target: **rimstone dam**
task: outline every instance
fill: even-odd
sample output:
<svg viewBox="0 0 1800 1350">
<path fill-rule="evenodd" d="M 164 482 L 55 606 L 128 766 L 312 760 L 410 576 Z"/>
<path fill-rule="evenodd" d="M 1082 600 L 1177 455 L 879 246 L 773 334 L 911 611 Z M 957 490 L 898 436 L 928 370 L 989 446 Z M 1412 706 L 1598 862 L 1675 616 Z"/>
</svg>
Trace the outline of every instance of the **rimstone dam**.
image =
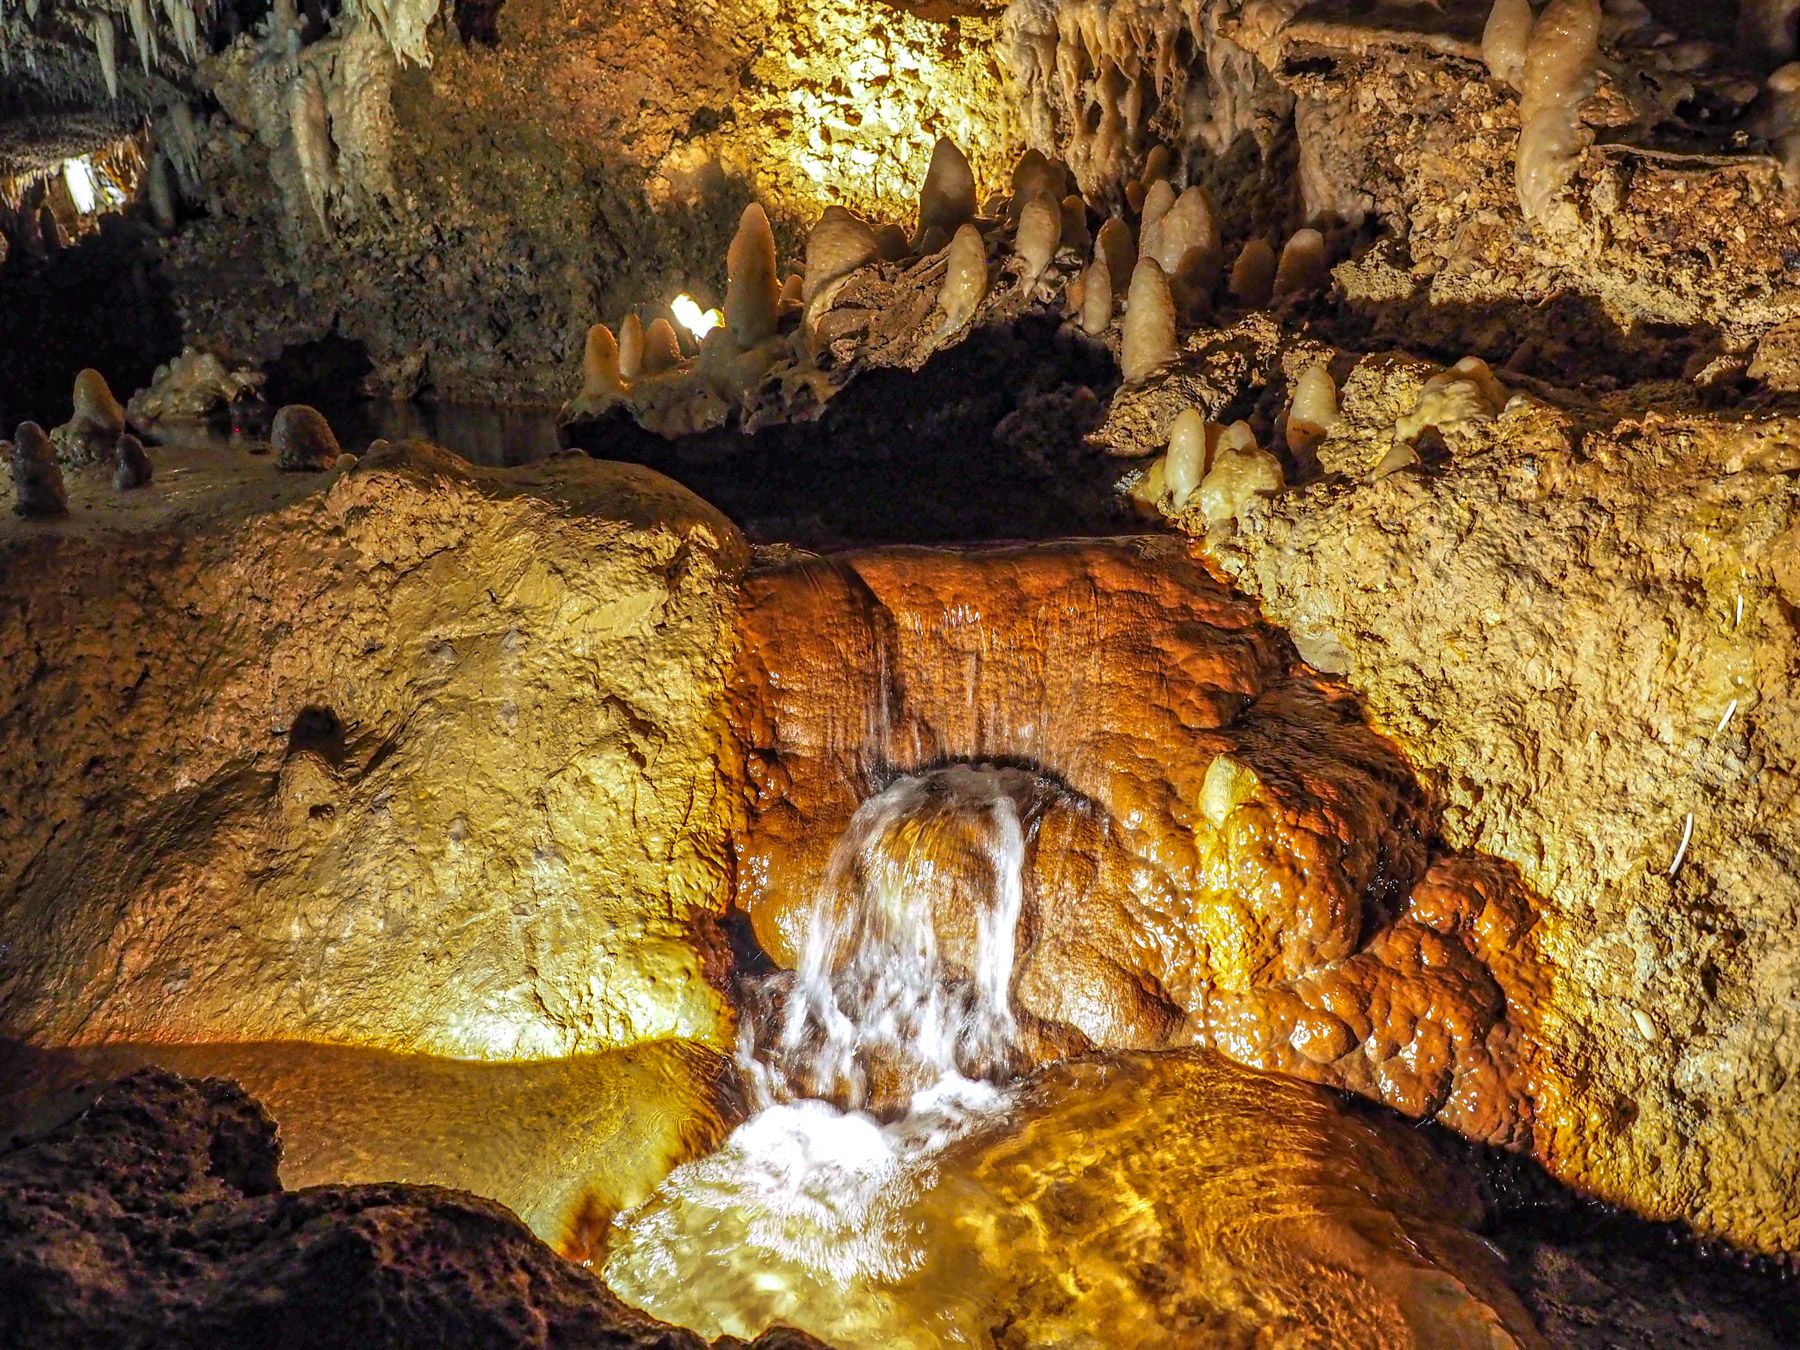
<svg viewBox="0 0 1800 1350">
<path fill-rule="evenodd" d="M 1800 1345 L 1800 2 L 1774 0 L 0 0 L 0 1261 L 0 1347 L 997 1350 L 1772 1350 Z"/>
</svg>

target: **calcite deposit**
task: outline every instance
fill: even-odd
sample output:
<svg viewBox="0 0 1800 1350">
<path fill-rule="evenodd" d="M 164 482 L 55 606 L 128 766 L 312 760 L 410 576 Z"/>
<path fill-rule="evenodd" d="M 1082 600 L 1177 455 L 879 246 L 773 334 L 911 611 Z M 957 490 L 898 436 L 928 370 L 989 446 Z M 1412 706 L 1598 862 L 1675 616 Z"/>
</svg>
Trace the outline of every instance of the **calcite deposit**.
<svg viewBox="0 0 1800 1350">
<path fill-rule="evenodd" d="M 68 524 L 13 523 L 0 538 L 4 578 L 0 857 L 0 1034 L 38 1044 L 299 1039 L 472 1058 L 551 1058 L 673 1036 L 724 1045 L 731 1036 L 708 920 L 723 908 L 729 799 L 719 783 L 715 728 L 742 544 L 734 528 L 703 502 L 649 471 L 566 456 L 504 476 L 404 442 L 366 455 L 348 475 L 277 475 L 266 460 L 165 455 L 149 489 L 115 495 L 107 476 L 74 476 Z"/>
<path fill-rule="evenodd" d="M 1353 705 L 1297 666 L 1277 636 L 1170 541 L 1147 540 L 955 554 L 897 549 L 754 574 L 746 584 L 743 651 L 731 692 L 746 761 L 749 821 L 737 854 L 738 898 L 768 953 L 791 965 L 832 848 L 858 803 L 893 776 L 953 761 L 1028 764 L 1089 805 L 1049 809 L 1058 797 L 1020 784 L 1032 852 L 1014 993 L 1022 1010 L 1044 1021 L 1044 1051 L 1212 1043 L 1242 1062 L 1355 1089 L 1493 1142 L 1530 1148 L 1534 1130 L 1532 898 L 1504 866 L 1430 854 L 1431 820 L 1399 758 L 1358 723 Z M 973 937 L 973 922 L 953 912 L 976 892 L 954 875 L 975 865 L 947 835 L 939 932 Z"/>
</svg>

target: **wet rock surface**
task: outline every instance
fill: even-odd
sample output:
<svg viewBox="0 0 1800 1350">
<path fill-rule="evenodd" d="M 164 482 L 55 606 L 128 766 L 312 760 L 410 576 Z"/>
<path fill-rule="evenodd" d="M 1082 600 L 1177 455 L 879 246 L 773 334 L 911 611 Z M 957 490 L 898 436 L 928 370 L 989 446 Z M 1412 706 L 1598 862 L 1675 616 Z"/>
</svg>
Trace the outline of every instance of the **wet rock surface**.
<svg viewBox="0 0 1800 1350">
<path fill-rule="evenodd" d="M 774 959 L 791 965 L 832 848 L 859 802 L 893 776 L 960 761 L 1018 763 L 1090 803 L 1077 810 L 1025 810 L 1033 851 L 1014 993 L 1022 1009 L 1050 1024 L 1044 1056 L 1076 1048 L 1211 1043 L 1241 1061 L 1364 1092 L 1415 1115 L 1434 1115 L 1477 1138 L 1530 1148 L 1533 1132 L 1530 1025 L 1536 1003 L 1531 897 L 1504 866 L 1432 854 L 1430 815 L 1400 758 L 1362 725 L 1344 693 L 1299 667 L 1283 641 L 1171 539 L 967 551 L 877 550 L 752 574 L 745 585 L 745 643 L 731 691 L 745 758 L 750 817 L 738 853 L 738 901 Z M 982 854 L 944 835 L 945 892 L 932 903 L 950 911 L 980 889 L 954 876 Z M 945 942 L 974 931 L 973 919 L 939 918 Z"/>
<path fill-rule="evenodd" d="M 273 1120 L 235 1085 L 148 1070 L 91 1093 L 67 1119 L 0 1152 L 0 1339 L 45 1346 L 464 1346 L 703 1347 L 701 1337 L 657 1322 L 619 1302 L 593 1274 L 556 1256 L 501 1206 L 465 1193 L 425 1186 L 333 1186 L 285 1191 L 276 1175 L 282 1152 Z M 758 1343 L 770 1347 L 814 1344 L 782 1331 Z"/>
</svg>

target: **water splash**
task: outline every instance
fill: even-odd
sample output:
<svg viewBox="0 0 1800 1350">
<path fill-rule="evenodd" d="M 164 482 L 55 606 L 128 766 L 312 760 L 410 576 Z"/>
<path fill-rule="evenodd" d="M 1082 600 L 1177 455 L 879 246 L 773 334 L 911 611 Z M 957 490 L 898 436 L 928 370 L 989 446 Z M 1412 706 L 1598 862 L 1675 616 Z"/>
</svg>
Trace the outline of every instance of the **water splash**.
<svg viewBox="0 0 1800 1350">
<path fill-rule="evenodd" d="M 1054 790 L 1021 769 L 957 764 L 927 775 L 901 777 L 859 809 L 834 851 L 825 880 L 805 916 L 800 965 L 749 990 L 739 1053 L 754 1112 L 717 1153 L 676 1170 L 649 1204 L 623 1217 L 605 1277 L 623 1297 L 709 1334 L 753 1337 L 774 1323 L 829 1320 L 833 1336 L 893 1344 L 892 1313 L 882 1289 L 919 1270 L 928 1255 L 908 1212 L 936 1182 L 936 1159 L 946 1147 L 1003 1110 L 1019 1056 L 1010 992 L 1024 898 L 1026 855 L 1042 804 Z M 921 1347 L 957 1339 L 953 1327 L 916 1326 Z M 694 1270 L 696 1251 L 712 1257 L 707 1270 Z"/>
</svg>

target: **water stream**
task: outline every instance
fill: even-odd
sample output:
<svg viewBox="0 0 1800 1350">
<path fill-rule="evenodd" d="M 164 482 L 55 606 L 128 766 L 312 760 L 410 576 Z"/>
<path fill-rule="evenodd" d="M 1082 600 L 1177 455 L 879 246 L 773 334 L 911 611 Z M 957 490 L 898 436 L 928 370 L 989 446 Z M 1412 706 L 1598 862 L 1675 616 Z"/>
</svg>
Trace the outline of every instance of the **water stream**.
<svg viewBox="0 0 1800 1350">
<path fill-rule="evenodd" d="M 1009 997 L 1035 824 L 1058 789 L 1019 768 L 964 763 L 896 781 L 863 804 L 840 839 L 807 917 L 798 969 L 762 978 L 747 994 L 739 1055 L 752 1113 L 717 1152 L 676 1169 L 646 1203 L 618 1217 L 604 1277 L 628 1301 L 708 1335 L 751 1336 L 785 1323 L 845 1347 L 1315 1344 L 1492 1346 L 1536 1343 L 1491 1254 L 1465 1229 L 1480 1207 L 1403 1132 L 1346 1113 L 1325 1092 L 1246 1071 L 1202 1050 L 1062 1062 L 1025 1079 L 1015 1073 L 1027 1035 Z"/>
</svg>

